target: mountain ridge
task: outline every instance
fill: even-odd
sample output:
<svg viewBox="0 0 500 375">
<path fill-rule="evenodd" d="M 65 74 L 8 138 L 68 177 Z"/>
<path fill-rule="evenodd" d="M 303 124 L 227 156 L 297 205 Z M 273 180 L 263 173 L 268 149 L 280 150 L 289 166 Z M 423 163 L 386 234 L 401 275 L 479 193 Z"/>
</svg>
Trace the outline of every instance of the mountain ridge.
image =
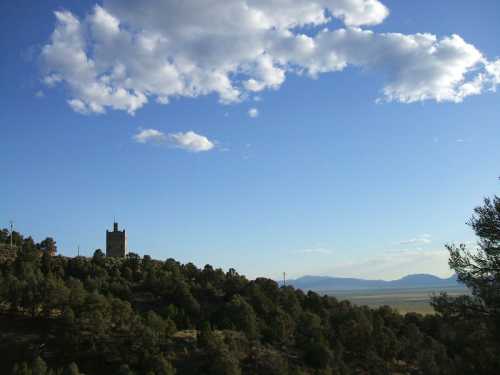
<svg viewBox="0 0 500 375">
<path fill-rule="evenodd" d="M 431 287 L 458 287 L 463 285 L 457 281 L 456 274 L 444 279 L 431 274 L 420 274 L 410 274 L 394 280 L 368 279 L 342 277 L 324 276 L 316 276 L 306 275 L 296 279 L 287 280 L 287 285 L 291 285 L 297 288 L 305 290 L 351 290 L 374 289 L 412 288 Z"/>
</svg>

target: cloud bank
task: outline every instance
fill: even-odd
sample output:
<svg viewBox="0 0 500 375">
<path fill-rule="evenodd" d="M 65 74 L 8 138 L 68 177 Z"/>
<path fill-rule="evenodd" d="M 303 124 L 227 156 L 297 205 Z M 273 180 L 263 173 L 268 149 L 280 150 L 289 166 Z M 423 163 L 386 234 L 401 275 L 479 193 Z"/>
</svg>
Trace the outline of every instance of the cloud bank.
<svg viewBox="0 0 500 375">
<path fill-rule="evenodd" d="M 372 279 L 396 279 L 409 274 L 420 273 L 429 273 L 441 277 L 449 277 L 452 273 L 448 265 L 449 254 L 447 250 L 443 249 L 432 249 L 426 250 L 408 249 L 406 250 L 386 251 L 364 260 L 349 262 L 340 262 L 325 270 L 322 274 L 327 275 L 333 275 L 341 277 L 356 277 Z"/>
<path fill-rule="evenodd" d="M 200 152 L 209 151 L 215 147 L 215 144 L 206 137 L 198 134 L 192 131 L 166 134 L 156 129 L 141 129 L 138 133 L 133 136 L 133 138 L 136 142 L 145 144 L 148 143 L 165 144 L 191 152 Z"/>
<path fill-rule="evenodd" d="M 460 102 L 467 97 L 495 89 L 500 82 L 500 60 L 490 61 L 474 46 L 457 35 L 441 37 L 426 33 L 408 35 L 397 33 L 377 33 L 367 28 L 382 23 L 390 12 L 379 0 L 182 0 L 104 0 L 102 6 L 97 5 L 82 19 L 67 11 L 55 11 L 56 27 L 41 53 L 44 70 L 43 81 L 49 86 L 64 84 L 69 93 L 68 103 L 77 113 L 104 113 L 107 109 L 122 110 L 133 114 L 151 100 L 167 105 L 171 98 L 216 94 L 222 103 L 240 102 L 258 91 L 280 88 L 289 73 L 317 77 L 321 74 L 343 70 L 350 65 L 381 72 L 387 78 L 379 100 L 408 103 L 426 100 Z M 344 23 L 341 28 L 332 28 L 334 18 Z"/>
</svg>

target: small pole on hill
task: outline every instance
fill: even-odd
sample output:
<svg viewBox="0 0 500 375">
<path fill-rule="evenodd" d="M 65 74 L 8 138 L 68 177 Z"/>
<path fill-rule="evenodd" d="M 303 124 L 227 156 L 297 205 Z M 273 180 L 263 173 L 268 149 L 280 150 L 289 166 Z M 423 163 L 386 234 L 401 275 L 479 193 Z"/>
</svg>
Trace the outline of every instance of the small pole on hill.
<svg viewBox="0 0 500 375">
<path fill-rule="evenodd" d="M 12 250 L 13 246 L 13 222 L 14 221 L 10 220 L 10 247 Z"/>
<path fill-rule="evenodd" d="M 286 274 L 287 273 L 283 272 L 283 286 L 286 286 Z"/>
<path fill-rule="evenodd" d="M 80 254 L 80 245 L 78 245 L 77 250 L 77 255 L 79 258 Z"/>
</svg>

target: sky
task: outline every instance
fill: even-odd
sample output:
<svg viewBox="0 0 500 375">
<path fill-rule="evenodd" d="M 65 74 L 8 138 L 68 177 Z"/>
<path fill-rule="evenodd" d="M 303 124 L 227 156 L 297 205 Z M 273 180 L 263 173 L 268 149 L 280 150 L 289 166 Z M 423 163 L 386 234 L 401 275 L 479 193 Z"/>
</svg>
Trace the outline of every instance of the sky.
<svg viewBox="0 0 500 375">
<path fill-rule="evenodd" d="M 105 232 L 115 220 L 127 231 L 130 250 L 142 255 L 235 269 L 251 278 L 314 275 L 393 279 L 412 273 L 430 273 L 445 277 L 453 274 L 447 264 L 446 243 L 464 243 L 474 247 L 475 238 L 466 222 L 483 198 L 498 193 L 499 158 L 500 48 L 496 36 L 500 34 L 500 2 L 493 0 L 477 2 L 458 0 L 405 2 L 393 0 L 187 0 L 21 1 L 0 3 L 1 173 L 0 227 L 7 227 L 12 219 L 17 230 L 40 240 L 50 235 L 57 240 L 59 254 L 71 256 L 105 248 Z"/>
</svg>

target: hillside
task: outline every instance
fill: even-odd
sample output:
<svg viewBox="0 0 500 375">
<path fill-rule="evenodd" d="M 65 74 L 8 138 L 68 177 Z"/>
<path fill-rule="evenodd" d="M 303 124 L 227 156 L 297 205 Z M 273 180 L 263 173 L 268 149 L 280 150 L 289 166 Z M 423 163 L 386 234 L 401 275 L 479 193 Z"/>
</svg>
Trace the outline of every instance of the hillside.
<svg viewBox="0 0 500 375">
<path fill-rule="evenodd" d="M 365 290 L 376 289 L 399 288 L 448 287 L 456 287 L 462 285 L 458 283 L 455 275 L 448 278 L 440 278 L 436 276 L 428 274 L 412 274 L 399 279 L 390 281 L 378 280 L 369 280 L 353 278 L 332 277 L 324 276 L 306 276 L 296 279 L 288 280 L 287 284 L 299 289 L 305 290 L 322 291 L 349 290 Z"/>
<path fill-rule="evenodd" d="M 438 306 L 438 315 L 424 316 L 415 313 L 403 315 L 388 307 L 372 309 L 310 291 L 306 293 L 291 286 L 281 287 L 273 280 L 262 278 L 250 281 L 232 269 L 226 272 L 208 265 L 200 269 L 191 264 L 182 264 L 172 259 L 160 261 L 130 253 L 126 258 L 108 258 L 98 249 L 92 258 L 51 256 L 56 252 L 54 240 L 38 243 L 18 235 L 15 242 L 19 249 L 17 258 L 0 262 L 0 373 L 19 375 L 100 374 L 139 375 L 186 375 L 197 374 L 220 375 L 312 375 L 459 374 L 492 375 L 500 365 L 497 353 L 500 348 L 493 333 L 481 318 L 468 316 L 465 320 L 451 310 Z"/>
</svg>

